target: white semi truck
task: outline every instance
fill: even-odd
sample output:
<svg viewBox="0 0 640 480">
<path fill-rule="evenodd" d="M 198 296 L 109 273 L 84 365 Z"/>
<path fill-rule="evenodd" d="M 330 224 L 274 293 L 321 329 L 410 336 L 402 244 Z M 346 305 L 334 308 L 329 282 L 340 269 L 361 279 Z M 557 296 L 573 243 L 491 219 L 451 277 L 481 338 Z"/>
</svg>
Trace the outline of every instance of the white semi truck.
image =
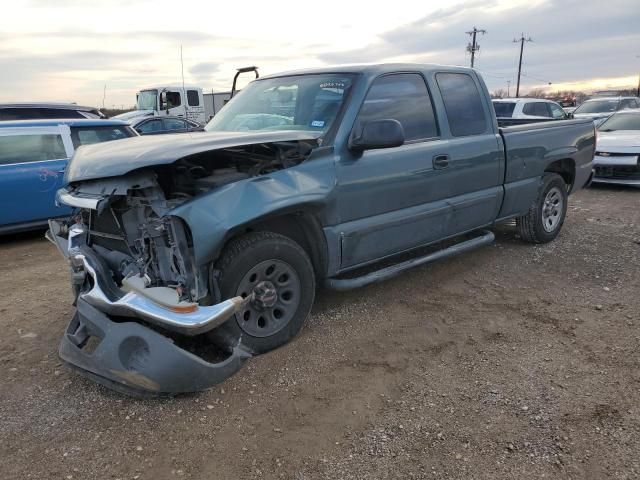
<svg viewBox="0 0 640 480">
<path fill-rule="evenodd" d="M 236 91 L 237 79 L 243 73 L 253 72 L 257 79 L 259 75 L 257 67 L 253 66 L 238 69 L 234 77 L 232 91 L 204 93 L 202 88 L 197 86 L 176 84 L 155 86 L 142 89 L 136 94 L 137 101 L 135 110 L 115 116 L 114 118 L 126 120 L 141 116 L 154 116 L 169 115 L 181 117 L 203 124 L 207 122 L 229 101 Z"/>
<path fill-rule="evenodd" d="M 135 110 L 113 117 L 124 120 L 129 120 L 141 116 L 160 116 L 169 115 L 181 117 L 204 124 L 218 112 L 231 97 L 231 92 L 218 92 L 204 93 L 201 87 L 189 85 L 161 85 L 142 89 L 136 94 L 137 100 Z"/>
</svg>

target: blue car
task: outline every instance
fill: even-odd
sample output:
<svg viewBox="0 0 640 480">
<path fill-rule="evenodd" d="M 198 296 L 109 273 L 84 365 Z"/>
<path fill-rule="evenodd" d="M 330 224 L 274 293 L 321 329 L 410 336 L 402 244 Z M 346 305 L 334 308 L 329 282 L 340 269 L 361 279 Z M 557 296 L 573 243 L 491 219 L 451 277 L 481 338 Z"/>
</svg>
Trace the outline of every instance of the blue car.
<svg viewBox="0 0 640 480">
<path fill-rule="evenodd" d="M 117 120 L 80 119 L 76 120 L 50 120 L 4 121 L 0 122 L 0 234 L 39 228 L 45 226 L 49 218 L 67 216 L 72 212 L 68 206 L 55 206 L 55 193 L 63 184 L 64 169 L 77 148 L 83 145 L 115 140 L 136 136 L 136 132 L 125 122 Z"/>
</svg>

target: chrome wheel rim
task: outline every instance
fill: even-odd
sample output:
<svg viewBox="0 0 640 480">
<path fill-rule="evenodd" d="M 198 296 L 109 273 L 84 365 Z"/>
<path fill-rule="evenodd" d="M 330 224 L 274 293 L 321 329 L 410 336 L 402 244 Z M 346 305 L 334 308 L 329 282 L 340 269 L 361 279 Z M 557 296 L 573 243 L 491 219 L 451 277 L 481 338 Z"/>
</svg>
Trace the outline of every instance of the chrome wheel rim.
<svg viewBox="0 0 640 480">
<path fill-rule="evenodd" d="M 261 262 L 249 270 L 239 283 L 236 294 L 245 298 L 250 295 L 254 298 L 240 312 L 236 313 L 236 320 L 243 331 L 248 334 L 255 337 L 268 337 L 278 332 L 288 324 L 296 313 L 301 296 L 301 285 L 299 277 L 295 270 L 287 263 L 281 260 L 274 259 Z"/>
<path fill-rule="evenodd" d="M 562 193 L 558 187 L 552 187 L 548 192 L 545 198 L 542 208 L 542 214 L 543 226 L 546 232 L 550 233 L 555 231 L 558 227 L 561 221 L 564 204 Z"/>
</svg>

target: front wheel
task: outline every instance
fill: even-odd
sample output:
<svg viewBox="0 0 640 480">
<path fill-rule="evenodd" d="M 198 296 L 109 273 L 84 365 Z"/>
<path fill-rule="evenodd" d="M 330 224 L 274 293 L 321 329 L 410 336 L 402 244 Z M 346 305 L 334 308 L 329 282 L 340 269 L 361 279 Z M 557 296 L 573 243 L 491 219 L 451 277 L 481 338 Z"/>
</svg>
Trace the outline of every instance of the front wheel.
<svg viewBox="0 0 640 480">
<path fill-rule="evenodd" d="M 543 184 L 538 196 L 525 215 L 517 218 L 516 223 L 520 237 L 524 240 L 531 243 L 546 243 L 555 239 L 560 231 L 565 219 L 568 202 L 568 189 L 562 177 L 554 173 L 547 173 L 543 178 Z"/>
<path fill-rule="evenodd" d="M 252 296 L 252 300 L 233 317 L 209 334 L 213 342 L 226 349 L 232 348 L 239 343 L 253 353 L 260 354 L 276 348 L 286 343 L 296 335 L 302 327 L 310 311 L 315 295 L 315 275 L 310 259 L 302 247 L 287 237 L 269 232 L 252 232 L 231 241 L 225 248 L 216 266 L 221 297 L 225 299 L 237 296 Z"/>
</svg>

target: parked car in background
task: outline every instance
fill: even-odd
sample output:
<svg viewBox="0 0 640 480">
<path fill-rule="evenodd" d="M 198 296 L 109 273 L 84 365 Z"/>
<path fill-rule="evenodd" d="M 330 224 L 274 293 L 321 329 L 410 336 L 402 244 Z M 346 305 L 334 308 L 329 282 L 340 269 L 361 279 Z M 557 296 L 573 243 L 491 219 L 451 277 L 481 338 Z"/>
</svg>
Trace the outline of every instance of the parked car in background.
<svg viewBox="0 0 640 480">
<path fill-rule="evenodd" d="M 80 120 L 0 121 L 0 207 L 0 234 L 36 228 L 44 226 L 49 218 L 69 215 L 72 211 L 68 206 L 55 206 L 55 193 L 63 184 L 63 173 L 69 159 L 79 146 L 137 136 L 136 132 L 125 122 L 115 120 L 95 120 L 84 119 Z"/>
<path fill-rule="evenodd" d="M 31 103 L 0 103 L 0 121 L 50 119 L 81 119 L 85 118 L 92 119 L 103 119 L 107 117 L 97 108 L 85 106 L 81 106 L 71 103 L 54 103 L 35 102 Z"/>
<path fill-rule="evenodd" d="M 129 124 L 141 135 L 165 134 L 172 133 L 180 133 L 200 131 L 204 131 L 204 126 L 194 121 L 184 119 L 179 117 L 171 116 L 165 117 L 137 117 L 130 120 Z"/>
<path fill-rule="evenodd" d="M 599 126 L 596 151 L 594 159 L 595 174 L 592 182 L 640 186 L 640 110 L 628 110 L 615 113 L 607 119 Z"/>
<path fill-rule="evenodd" d="M 540 121 L 553 120 L 562 120 L 571 118 L 558 103 L 546 99 L 528 98 L 513 98 L 511 99 L 496 99 L 492 100 L 496 116 L 502 126 Z"/>
<path fill-rule="evenodd" d="M 394 64 L 325 68 L 268 76 L 252 82 L 208 123 L 203 134 L 131 138 L 115 144 L 81 148 L 67 167 L 67 185 L 57 193 L 59 201 L 79 209 L 73 219 L 51 221 L 48 236 L 72 264 L 77 310 L 60 345 L 60 357 L 94 380 L 119 390 L 137 394 L 161 394 L 200 390 L 221 382 L 239 368 L 248 356 L 272 350 L 291 340 L 301 328 L 313 304 L 317 282 L 341 291 L 384 280 L 410 268 L 493 242 L 495 223 L 515 219 L 521 239 L 534 243 L 551 242 L 560 232 L 566 215 L 569 194 L 583 187 L 591 175 L 596 132 L 591 120 L 553 121 L 499 128 L 484 81 L 474 69 L 436 65 Z M 182 348 L 185 333 L 215 345 L 229 355 L 213 363 Z M 100 343 L 89 353 L 84 348 L 93 336 Z"/>
<path fill-rule="evenodd" d="M 627 109 L 635 109 L 640 108 L 640 98 L 636 97 L 597 97 L 585 101 L 574 110 L 573 114 L 575 119 L 586 118 L 591 118 L 597 125 L 601 123 L 615 112 Z"/>
</svg>

